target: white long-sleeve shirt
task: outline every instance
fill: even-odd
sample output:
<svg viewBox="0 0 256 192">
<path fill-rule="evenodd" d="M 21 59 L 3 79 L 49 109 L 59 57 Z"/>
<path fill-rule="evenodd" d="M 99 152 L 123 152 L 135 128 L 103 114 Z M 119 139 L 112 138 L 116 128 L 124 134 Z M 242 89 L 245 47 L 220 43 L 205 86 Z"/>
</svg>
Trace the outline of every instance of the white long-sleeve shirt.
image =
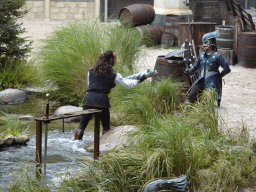
<svg viewBox="0 0 256 192">
<path fill-rule="evenodd" d="M 117 73 L 115 80 L 115 83 L 120 85 L 128 89 L 135 87 L 138 83 L 138 80 L 134 79 L 127 79 L 123 78 L 121 74 Z M 88 71 L 87 79 L 88 87 L 89 85 L 89 73 Z"/>
</svg>

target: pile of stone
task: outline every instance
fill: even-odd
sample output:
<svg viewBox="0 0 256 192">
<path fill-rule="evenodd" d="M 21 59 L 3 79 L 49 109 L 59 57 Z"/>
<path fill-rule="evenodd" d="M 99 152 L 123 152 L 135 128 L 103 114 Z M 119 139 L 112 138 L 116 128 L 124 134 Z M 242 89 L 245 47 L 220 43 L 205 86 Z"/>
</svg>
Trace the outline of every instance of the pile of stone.
<svg viewBox="0 0 256 192">
<path fill-rule="evenodd" d="M 28 142 L 30 141 L 30 137 L 29 136 L 24 134 L 25 135 L 20 135 L 16 136 L 10 135 L 6 136 L 4 139 L 0 137 L 0 148 L 13 146 L 18 145 L 24 145 Z"/>
</svg>

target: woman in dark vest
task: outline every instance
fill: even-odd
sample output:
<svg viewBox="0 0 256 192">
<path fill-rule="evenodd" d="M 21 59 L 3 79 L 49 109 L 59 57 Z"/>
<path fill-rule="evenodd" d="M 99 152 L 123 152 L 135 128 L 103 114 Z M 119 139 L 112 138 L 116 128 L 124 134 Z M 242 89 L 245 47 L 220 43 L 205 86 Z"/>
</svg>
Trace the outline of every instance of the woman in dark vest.
<svg viewBox="0 0 256 192">
<path fill-rule="evenodd" d="M 114 65 L 116 60 L 116 56 L 113 51 L 109 50 L 100 55 L 95 65 L 89 69 L 87 77 L 88 86 L 87 93 L 85 96 L 83 103 L 83 110 L 90 109 L 92 108 L 102 110 L 99 117 L 103 127 L 103 134 L 109 130 L 110 130 L 110 111 L 109 113 L 110 104 L 108 96 L 112 88 L 116 87 L 116 83 L 121 85 L 128 89 L 136 86 L 140 82 L 144 81 L 147 78 L 143 76 L 140 80 L 132 79 L 126 79 L 122 77 L 122 75 L 114 71 L 112 68 Z M 83 136 L 85 128 L 86 128 L 93 114 L 82 115 L 78 129 L 77 127 L 75 131 L 74 140 L 81 140 Z"/>
</svg>

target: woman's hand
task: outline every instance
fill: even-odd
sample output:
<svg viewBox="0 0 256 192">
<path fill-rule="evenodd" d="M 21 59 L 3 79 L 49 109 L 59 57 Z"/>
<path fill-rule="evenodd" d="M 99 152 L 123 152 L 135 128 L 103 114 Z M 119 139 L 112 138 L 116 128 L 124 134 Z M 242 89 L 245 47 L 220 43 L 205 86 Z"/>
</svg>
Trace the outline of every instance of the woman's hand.
<svg viewBox="0 0 256 192">
<path fill-rule="evenodd" d="M 140 80 L 139 78 L 138 83 L 140 83 L 147 79 L 147 76 L 146 78 L 144 74 L 141 78 L 140 76 Z"/>
</svg>

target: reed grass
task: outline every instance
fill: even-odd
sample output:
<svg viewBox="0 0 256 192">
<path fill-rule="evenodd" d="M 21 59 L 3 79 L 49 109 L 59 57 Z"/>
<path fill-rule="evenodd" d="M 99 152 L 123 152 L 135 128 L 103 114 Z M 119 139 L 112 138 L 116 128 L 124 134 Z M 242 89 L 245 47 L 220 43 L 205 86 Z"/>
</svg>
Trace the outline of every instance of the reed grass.
<svg viewBox="0 0 256 192">
<path fill-rule="evenodd" d="M 189 188 L 193 191 L 237 191 L 239 187 L 248 185 L 253 179 L 256 163 L 256 159 L 251 150 L 251 143 L 248 142 L 246 131 L 244 128 L 239 135 L 230 133 L 224 134 L 217 128 L 218 116 L 215 111 L 215 93 L 206 92 L 202 97 L 201 102 L 192 106 L 183 118 L 172 115 L 159 115 L 159 113 L 151 113 L 151 118 L 159 122 L 154 124 L 150 121 L 143 121 L 146 125 L 132 135 L 140 135 L 139 139 L 129 147 L 118 152 L 111 152 L 93 163 L 84 165 L 83 175 L 76 179 L 78 185 L 83 189 L 87 191 L 141 191 L 144 184 L 150 179 L 164 177 L 176 177 L 183 174 L 189 175 L 190 184 Z M 137 105 L 145 109 L 145 102 L 148 102 L 149 95 L 145 93 L 144 100 L 137 99 Z M 139 92 L 138 95 L 132 94 L 127 98 L 132 99 L 132 95 L 138 99 Z M 145 115 L 137 112 L 137 116 Z M 238 148 L 233 144 L 239 144 Z"/>
<path fill-rule="evenodd" d="M 32 63 L 34 62 L 28 62 L 24 60 L 20 60 L 8 59 L 6 60 L 7 64 L 5 64 L 3 69 L 0 70 L 1 71 L 0 76 L 0 90 L 7 88 L 20 88 L 24 86 L 25 85 L 33 85 L 41 83 L 38 77 L 38 68 Z"/>
<path fill-rule="evenodd" d="M 0 111 L 4 116 L 3 124 L 1 125 L 0 126 L 0 136 L 1 138 L 5 138 L 6 136 L 11 135 L 16 136 L 22 134 L 26 134 L 27 132 L 28 127 L 22 127 L 19 122 L 20 121 L 16 119 L 11 115 L 9 115 L 5 113 Z"/>
<path fill-rule="evenodd" d="M 119 23 L 102 24 L 96 21 L 94 22 L 89 22 L 85 23 L 77 22 L 71 23 L 60 29 L 55 31 L 51 37 L 45 41 L 44 45 L 39 53 L 42 61 L 42 74 L 44 81 L 48 80 L 59 88 L 58 89 L 56 97 L 64 102 L 77 103 L 83 99 L 87 86 L 87 74 L 89 67 L 93 66 L 100 54 L 107 50 L 113 50 L 117 56 L 117 62 L 114 69 L 121 73 L 127 69 L 132 72 L 133 68 L 132 66 L 138 55 L 140 44 L 140 37 L 133 29 L 121 27 Z"/>
</svg>

